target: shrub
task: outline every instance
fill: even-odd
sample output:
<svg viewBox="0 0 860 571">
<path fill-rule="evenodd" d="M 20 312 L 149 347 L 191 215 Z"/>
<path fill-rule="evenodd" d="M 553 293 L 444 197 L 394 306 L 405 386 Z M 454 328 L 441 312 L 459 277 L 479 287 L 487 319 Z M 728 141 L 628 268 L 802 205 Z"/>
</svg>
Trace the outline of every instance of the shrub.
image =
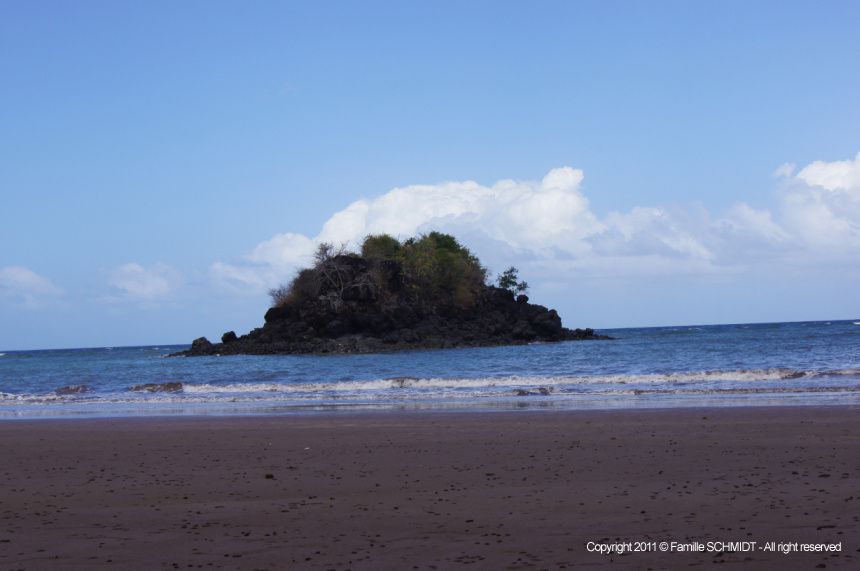
<svg viewBox="0 0 860 571">
<path fill-rule="evenodd" d="M 361 256 L 369 260 L 380 259 L 394 259 L 397 255 L 401 247 L 400 242 L 395 238 L 387 234 L 366 235 L 361 247 Z"/>
<path fill-rule="evenodd" d="M 357 256 L 329 243 L 320 244 L 315 253 L 313 267 L 301 270 L 288 285 L 269 291 L 275 306 L 306 302 L 324 294 L 342 301 L 345 290 L 351 293 L 357 287 L 373 299 L 389 299 L 403 296 L 431 311 L 444 308 L 468 309 L 474 305 L 487 280 L 487 270 L 471 252 L 451 235 L 438 232 L 431 232 L 401 242 L 387 234 L 368 235 L 361 245 L 361 257 L 367 261 L 366 270 L 356 273 L 356 265 L 348 259 Z M 515 291 L 525 291 L 526 282 L 517 282 L 516 268 L 510 268 L 499 279 L 500 286 Z"/>
<path fill-rule="evenodd" d="M 285 305 L 289 302 L 291 286 L 282 285 L 269 290 L 269 295 L 272 301 L 272 307 L 280 307 Z"/>
<path fill-rule="evenodd" d="M 268 291 L 274 307 L 279 307 L 315 298 L 319 295 L 320 285 L 320 277 L 317 271 L 311 267 L 298 272 L 288 285 L 282 285 Z"/>
</svg>

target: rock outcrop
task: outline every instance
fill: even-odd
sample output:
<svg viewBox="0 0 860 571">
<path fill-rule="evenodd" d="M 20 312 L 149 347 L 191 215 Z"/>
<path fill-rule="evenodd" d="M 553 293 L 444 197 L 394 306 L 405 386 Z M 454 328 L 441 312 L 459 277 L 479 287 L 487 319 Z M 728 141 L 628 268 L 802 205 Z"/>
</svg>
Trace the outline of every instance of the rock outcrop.
<svg viewBox="0 0 860 571">
<path fill-rule="evenodd" d="M 59 396 L 63 396 L 70 395 L 86 393 L 91 391 L 91 388 L 87 385 L 69 385 L 67 386 L 60 387 L 55 390 L 55 394 Z"/>
<path fill-rule="evenodd" d="M 531 303 L 526 295 L 515 296 L 510 290 L 487 285 L 481 288 L 469 308 L 452 306 L 429 308 L 405 296 L 394 295 L 383 298 L 367 277 L 368 265 L 361 257 L 345 257 L 341 261 L 346 268 L 343 288 L 336 293 L 323 291 L 315 298 L 270 308 L 265 315 L 265 324 L 245 335 L 237 336 L 232 331 L 224 334 L 221 343 L 212 343 L 205 338 L 195 339 L 190 349 L 177 355 L 284 354 L 366 353 L 419 349 L 506 345 L 573 340 L 609 339 L 589 329 L 566 329 L 555 310 Z M 387 291 L 397 291 L 403 285 L 397 282 L 397 268 L 389 268 Z"/>
<path fill-rule="evenodd" d="M 531 303 L 525 294 L 528 284 L 518 280 L 517 269 L 511 266 L 498 277 L 499 288 L 487 284 L 488 271 L 475 256 L 453 236 L 435 231 L 402 241 L 385 234 L 366 236 L 359 255 L 323 243 L 317 248 L 313 266 L 299 271 L 290 284 L 271 290 L 274 306 L 265 313 L 265 325 L 239 337 L 232 330 L 224 333 L 219 344 L 202 337 L 194 340 L 191 348 L 177 355 L 368 353 L 414 349 L 487 346 L 606 338 L 589 329 L 566 329 L 555 310 Z"/>
</svg>

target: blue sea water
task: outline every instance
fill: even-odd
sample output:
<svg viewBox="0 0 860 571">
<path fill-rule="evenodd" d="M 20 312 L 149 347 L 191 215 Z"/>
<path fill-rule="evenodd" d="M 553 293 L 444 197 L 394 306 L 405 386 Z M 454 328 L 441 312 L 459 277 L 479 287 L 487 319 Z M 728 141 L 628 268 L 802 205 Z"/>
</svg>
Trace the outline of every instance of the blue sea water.
<svg viewBox="0 0 860 571">
<path fill-rule="evenodd" d="M 0 352 L 0 418 L 36 418 L 186 414 L 284 414 L 374 410 L 465 410 L 654 408 L 688 406 L 729 406 L 814 404 L 860 404 L 860 321 L 845 321 L 638 328 L 600 331 L 617 339 L 609 341 L 581 341 L 487 348 L 416 351 L 375 355 L 172 357 L 166 356 L 187 346 L 156 346 L 27 351 Z M 134 390 L 140 384 L 182 383 L 179 392 Z M 79 387 L 80 392 L 63 395 L 62 387 Z"/>
</svg>

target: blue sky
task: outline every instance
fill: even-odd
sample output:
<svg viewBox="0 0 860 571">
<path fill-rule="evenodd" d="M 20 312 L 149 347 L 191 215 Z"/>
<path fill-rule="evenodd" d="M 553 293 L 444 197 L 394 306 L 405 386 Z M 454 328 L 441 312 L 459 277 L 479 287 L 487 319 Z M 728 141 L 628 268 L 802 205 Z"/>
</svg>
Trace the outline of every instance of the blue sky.
<svg viewBox="0 0 860 571">
<path fill-rule="evenodd" d="M 0 349 L 172 343 L 234 329 L 241 333 L 261 323 L 269 286 L 288 279 L 319 240 L 354 241 L 364 232 L 386 230 L 402 235 L 434 228 L 455 232 L 497 271 L 514 262 L 532 285 L 532 300 L 558 308 L 567 326 L 611 326 L 849 318 L 860 317 L 856 293 L 860 284 L 860 36 L 856 32 L 860 6 L 855 2 L 303 2 L 6 2 L 0 11 Z"/>
</svg>

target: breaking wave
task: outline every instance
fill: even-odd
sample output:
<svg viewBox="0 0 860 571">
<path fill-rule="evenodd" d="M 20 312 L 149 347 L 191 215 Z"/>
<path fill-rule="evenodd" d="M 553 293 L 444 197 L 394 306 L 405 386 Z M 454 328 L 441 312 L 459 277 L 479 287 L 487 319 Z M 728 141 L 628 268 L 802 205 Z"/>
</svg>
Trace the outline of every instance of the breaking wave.
<svg viewBox="0 0 860 571">
<path fill-rule="evenodd" d="M 174 382 L 133 386 L 121 391 L 101 393 L 80 387 L 66 387 L 47 394 L 19 394 L 0 392 L 0 406 L 66 403 L 92 404 L 141 403 L 295 402 L 422 401 L 437 399 L 491 399 L 519 397 L 533 397 L 554 399 L 619 396 L 821 393 L 826 392 L 860 393 L 860 369 L 808 370 L 774 368 L 690 372 L 602 375 L 504 376 L 440 378 L 394 377 L 371 380 L 342 380 L 327 382 L 263 382 L 216 384 L 212 383 L 197 384 Z"/>
<path fill-rule="evenodd" d="M 816 371 L 804 371 L 789 369 L 742 369 L 733 371 L 708 371 L 659 374 L 655 373 L 607 375 L 519 376 L 508 376 L 465 378 L 432 378 L 398 377 L 360 381 L 342 381 L 307 383 L 249 383 L 184 385 L 184 392 L 194 394 L 244 393 L 253 392 L 288 393 L 382 391 L 394 389 L 463 389 L 472 388 L 574 386 L 610 384 L 688 384 L 693 383 L 774 381 L 846 376 L 860 376 L 860 369 L 847 369 Z"/>
</svg>

